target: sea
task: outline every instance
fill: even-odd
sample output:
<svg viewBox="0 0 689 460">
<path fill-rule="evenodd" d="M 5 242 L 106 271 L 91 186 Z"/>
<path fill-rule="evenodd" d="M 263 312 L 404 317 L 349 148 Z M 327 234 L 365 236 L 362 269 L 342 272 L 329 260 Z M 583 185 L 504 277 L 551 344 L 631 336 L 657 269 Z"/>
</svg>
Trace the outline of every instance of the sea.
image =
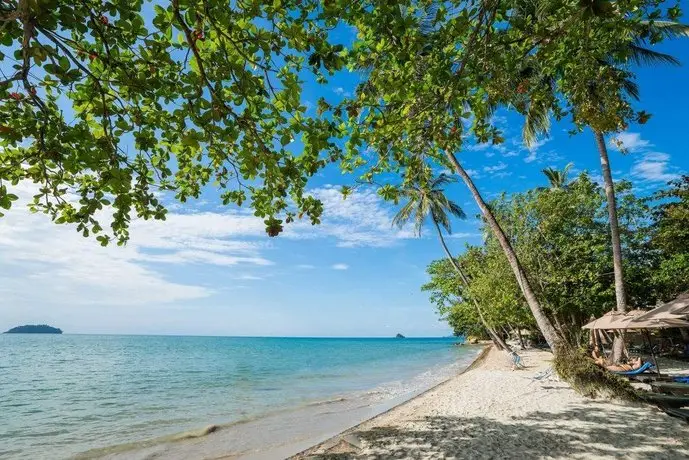
<svg viewBox="0 0 689 460">
<path fill-rule="evenodd" d="M 320 441 L 420 393 L 458 373 L 478 355 L 480 347 L 461 345 L 458 338 L 284 338 L 25 334 L 0 334 L 0 459 L 141 458 L 147 453 L 167 458 L 189 458 L 196 454 L 184 443 L 206 434 L 209 441 L 203 456 L 224 455 L 251 458 L 280 458 Z M 219 430 L 208 435 L 204 429 L 212 424 Z"/>
</svg>

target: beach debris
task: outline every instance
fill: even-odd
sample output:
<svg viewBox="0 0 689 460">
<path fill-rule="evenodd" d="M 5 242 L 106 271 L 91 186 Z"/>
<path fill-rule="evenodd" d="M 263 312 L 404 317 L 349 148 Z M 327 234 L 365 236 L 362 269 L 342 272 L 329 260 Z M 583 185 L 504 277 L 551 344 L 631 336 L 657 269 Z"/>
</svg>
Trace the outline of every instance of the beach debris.
<svg viewBox="0 0 689 460">
<path fill-rule="evenodd" d="M 555 375 L 552 367 L 548 367 L 548 368 L 536 374 L 532 379 L 532 380 L 537 381 L 549 381 L 547 380 L 555 381 L 559 381 L 559 378 Z"/>
<path fill-rule="evenodd" d="M 352 454 L 360 452 L 362 449 L 362 444 L 360 438 L 356 434 L 350 433 L 335 438 L 324 444 L 321 449 L 312 456 L 306 457 L 308 459 L 322 459 L 324 456 L 338 454 Z"/>
</svg>

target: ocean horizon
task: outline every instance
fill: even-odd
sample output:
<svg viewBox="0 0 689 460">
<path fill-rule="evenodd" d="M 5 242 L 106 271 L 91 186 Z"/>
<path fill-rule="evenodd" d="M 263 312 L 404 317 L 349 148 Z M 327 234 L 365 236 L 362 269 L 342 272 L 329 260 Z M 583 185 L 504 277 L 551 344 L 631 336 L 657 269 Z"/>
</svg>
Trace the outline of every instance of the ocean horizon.
<svg viewBox="0 0 689 460">
<path fill-rule="evenodd" d="M 278 444 L 290 443 L 289 434 L 279 428 L 287 422 L 314 434 L 335 427 L 345 428 L 359 417 L 372 415 L 394 403 L 407 399 L 455 375 L 475 357 L 479 347 L 455 346 L 459 338 L 313 337 L 241 337 L 165 335 L 3 334 L 0 339 L 3 354 L 0 358 L 0 452 L 1 458 L 52 458 L 95 457 L 138 450 L 185 436 L 213 425 L 229 430 L 241 424 L 242 439 L 228 444 L 228 455 L 273 447 L 266 442 L 266 432 L 275 431 L 271 439 Z"/>
</svg>

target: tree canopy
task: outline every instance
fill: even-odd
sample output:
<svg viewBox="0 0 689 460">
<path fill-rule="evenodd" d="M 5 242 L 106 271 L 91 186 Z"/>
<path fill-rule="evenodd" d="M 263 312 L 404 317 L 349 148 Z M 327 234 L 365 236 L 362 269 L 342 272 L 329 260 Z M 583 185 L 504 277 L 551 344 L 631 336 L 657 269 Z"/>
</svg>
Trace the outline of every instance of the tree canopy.
<svg viewBox="0 0 689 460">
<path fill-rule="evenodd" d="M 269 235 L 280 233 L 283 215 L 288 221 L 303 213 L 316 223 L 322 211 L 320 203 L 303 192 L 308 178 L 337 156 L 338 149 L 331 138 L 340 134 L 330 121 L 306 115 L 300 75 L 308 70 L 320 78 L 342 66 L 341 46 L 328 41 L 328 30 L 336 21 L 313 0 L 247 1 L 236 2 L 176 0 L 150 3 L 142 0 L 84 1 L 69 3 L 53 0 L 18 0 L 3 2 L 0 13 L 2 75 L 0 81 L 0 205 L 7 210 L 16 198 L 11 186 L 26 180 L 41 185 L 33 201 L 33 208 L 47 213 L 58 223 L 76 223 L 84 235 L 102 232 L 97 214 L 106 207 L 112 211 L 112 236 L 122 242 L 128 238 L 128 222 L 134 217 L 163 219 L 166 213 L 158 192 L 169 192 L 181 201 L 198 196 L 206 184 L 220 188 L 224 204 L 250 202 L 257 216 L 265 217 Z M 297 155 L 286 146 L 298 138 L 303 146 Z M 77 201 L 65 198 L 70 193 L 77 195 Z"/>
<path fill-rule="evenodd" d="M 588 109 L 586 81 L 596 80 L 601 93 L 617 99 L 621 76 L 605 65 L 606 56 L 625 63 L 633 39 L 662 40 L 652 21 L 681 14 L 677 5 L 665 10 L 658 0 L 630 0 L 618 2 L 567 0 L 536 2 L 523 0 L 358 2 L 301 0 L 219 2 L 215 0 L 125 1 L 80 1 L 71 5 L 54 0 L 9 0 L 0 7 L 1 44 L 0 107 L 0 207 L 8 209 L 17 197 L 11 187 L 24 180 L 38 185 L 32 208 L 49 214 L 57 223 L 73 223 L 86 235 L 104 230 L 99 215 L 112 213 L 111 231 L 98 237 L 106 244 L 111 236 L 124 243 L 131 218 L 165 218 L 160 192 L 168 192 L 181 202 L 199 195 L 207 185 L 221 190 L 223 204 L 249 204 L 257 216 L 264 217 L 269 235 L 278 235 L 284 224 L 304 215 L 317 224 L 323 206 L 305 191 L 308 179 L 328 163 L 338 161 L 345 172 L 361 171 L 365 180 L 390 171 L 411 178 L 423 161 L 418 154 L 444 165 L 443 151 L 459 152 L 469 132 L 479 141 L 502 142 L 501 134 L 489 119 L 496 106 L 508 105 L 523 113 L 540 104 L 560 117 L 569 112 L 576 123 Z M 366 75 L 354 97 L 335 108 L 321 99 L 317 115 L 308 115 L 302 95 L 305 74 L 313 74 L 319 82 L 344 66 Z M 602 115 L 609 126 L 621 126 L 633 115 L 622 99 Z M 335 43 L 330 33 L 339 23 L 355 27 L 357 35 L 353 43 Z M 399 181 L 393 180 L 380 193 L 393 200 Z M 339 137 L 346 137 L 346 154 L 341 153 Z M 361 153 L 363 148 L 376 152 L 372 160 Z M 295 151 L 288 145 L 297 140 L 300 145 Z"/>
<path fill-rule="evenodd" d="M 615 304 L 611 251 L 604 190 L 583 173 L 565 189 L 551 189 L 539 188 L 495 200 L 492 204 L 499 219 L 510 236 L 551 318 L 573 343 L 578 343 L 581 325 L 613 308 Z M 620 223 L 630 295 L 630 305 L 642 308 L 661 300 L 669 300 L 688 287 L 686 245 L 668 244 L 668 236 L 673 243 L 685 233 L 688 177 L 682 177 L 650 198 L 635 195 L 629 183 L 617 183 L 620 194 Z M 483 304 L 487 321 L 496 329 L 517 327 L 535 330 L 535 326 L 505 259 L 491 234 L 484 230 L 486 237 L 484 245 L 468 247 L 457 259 L 466 269 L 471 283 L 466 288 L 454 279 L 450 264 L 444 259 L 432 262 L 427 270 L 430 279 L 421 289 L 428 292 L 441 317 L 446 318 L 456 333 L 476 333 L 482 330 L 469 299 L 475 298 Z"/>
</svg>

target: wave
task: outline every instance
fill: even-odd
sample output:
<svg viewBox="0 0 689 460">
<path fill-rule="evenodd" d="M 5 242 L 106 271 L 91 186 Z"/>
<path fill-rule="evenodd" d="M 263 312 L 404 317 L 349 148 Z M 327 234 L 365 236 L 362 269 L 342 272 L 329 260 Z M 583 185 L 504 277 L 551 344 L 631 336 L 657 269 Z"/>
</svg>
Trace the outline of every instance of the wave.
<svg viewBox="0 0 689 460">
<path fill-rule="evenodd" d="M 343 419 L 349 414 L 360 413 L 362 408 L 369 418 L 372 411 L 365 408 L 380 409 L 379 413 L 386 410 L 390 404 L 396 405 L 415 396 L 432 387 L 443 382 L 463 369 L 473 357 L 473 353 L 450 364 L 437 365 L 411 377 L 387 382 L 365 390 L 356 390 L 321 400 L 298 402 L 294 401 L 290 406 L 246 416 L 228 423 L 211 424 L 204 427 L 139 441 L 113 445 L 107 447 L 88 450 L 75 456 L 76 459 L 90 459 L 113 456 L 119 459 L 119 454 L 129 458 L 131 452 L 138 451 L 146 456 L 164 456 L 168 449 L 177 449 L 174 444 L 192 440 L 199 440 L 221 432 L 225 432 L 218 440 L 237 435 L 237 431 L 226 431 L 252 422 L 251 426 L 239 430 L 239 433 L 260 432 L 260 427 L 280 421 L 299 425 L 310 426 L 315 419 L 314 415 Z M 265 439 L 256 438 L 256 448 L 264 448 Z M 273 388 L 267 386 L 256 390 L 269 392 Z M 317 430 L 321 426 L 314 425 L 312 430 Z M 215 438 L 209 443 L 218 443 Z"/>
</svg>

